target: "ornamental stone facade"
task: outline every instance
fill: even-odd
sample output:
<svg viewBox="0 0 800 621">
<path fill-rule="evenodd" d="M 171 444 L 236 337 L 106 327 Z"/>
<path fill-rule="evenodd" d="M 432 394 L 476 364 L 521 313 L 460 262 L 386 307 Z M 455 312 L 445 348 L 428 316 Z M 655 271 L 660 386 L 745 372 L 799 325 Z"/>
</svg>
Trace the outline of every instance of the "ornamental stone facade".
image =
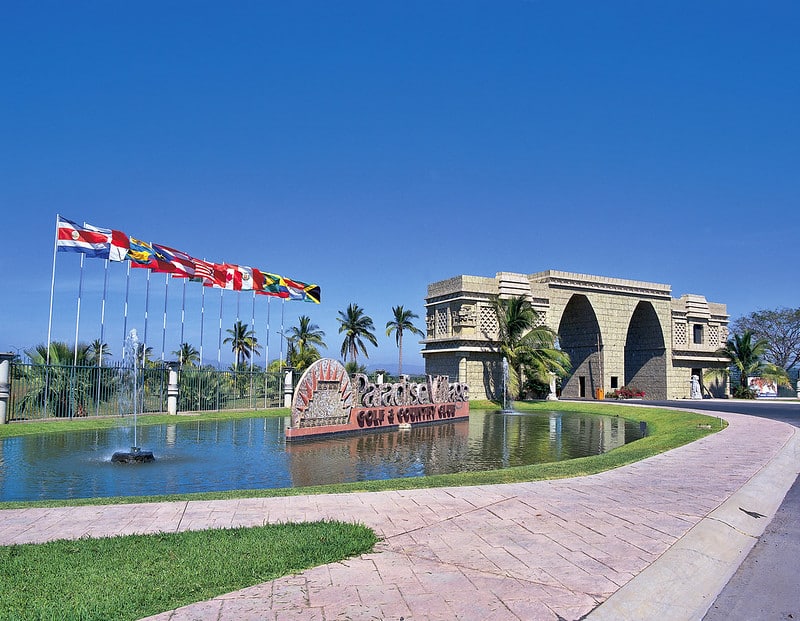
<svg viewBox="0 0 800 621">
<path fill-rule="evenodd" d="M 702 395 L 718 397 L 727 396 L 727 382 L 703 383 L 703 373 L 712 368 L 726 368 L 725 360 L 713 354 L 728 339 L 728 316 L 725 304 L 708 302 L 703 295 L 686 295 L 673 299 L 670 285 L 548 270 L 530 275 L 500 272 L 493 278 L 464 275 L 430 284 L 426 300 L 426 338 L 422 341 L 426 372 L 430 375 L 449 375 L 453 380 L 469 385 L 471 398 L 501 399 L 502 386 L 502 359 L 497 346 L 498 324 L 491 302 L 492 297 L 526 296 L 539 314 L 539 320 L 557 333 L 560 348 L 569 354 L 572 364 L 572 374 L 562 381 L 561 395 L 570 398 L 595 398 L 626 386 L 644 390 L 647 399 L 690 398 L 693 374 L 700 378 Z"/>
</svg>

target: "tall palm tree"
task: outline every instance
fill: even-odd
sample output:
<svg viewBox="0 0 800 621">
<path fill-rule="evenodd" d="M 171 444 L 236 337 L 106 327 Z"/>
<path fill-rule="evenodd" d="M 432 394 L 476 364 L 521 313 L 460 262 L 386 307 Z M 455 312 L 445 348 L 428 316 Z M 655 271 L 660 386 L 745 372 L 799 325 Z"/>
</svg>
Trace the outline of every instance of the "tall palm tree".
<svg viewBox="0 0 800 621">
<path fill-rule="evenodd" d="M 292 339 L 296 347 L 301 350 L 310 345 L 314 345 L 326 347 L 323 339 L 325 332 L 316 324 L 311 323 L 310 317 L 303 315 L 298 318 L 299 325 L 290 328 L 288 338 Z"/>
<path fill-rule="evenodd" d="M 508 363 L 508 384 L 507 389 L 513 398 L 517 398 L 521 395 L 522 378 L 525 373 L 544 382 L 549 382 L 549 373 L 566 374 L 570 367 L 569 355 L 555 347 L 557 334 L 544 324 L 540 324 L 538 315 L 528 299 L 523 296 L 506 298 L 494 297 L 492 302 L 498 321 L 498 348 Z"/>
<path fill-rule="evenodd" d="M 64 342 L 58 341 L 51 341 L 49 348 L 49 360 L 51 365 L 72 365 L 75 360 L 75 349 L 70 345 Z M 41 365 L 46 364 L 48 357 L 48 345 L 43 343 L 35 346 L 33 349 L 24 351 L 30 359 L 32 364 L 37 365 Z M 77 349 L 77 366 L 88 366 L 89 358 L 90 346 L 84 343 L 79 343 Z"/>
<path fill-rule="evenodd" d="M 741 335 L 735 334 L 729 339 L 724 346 L 716 351 L 716 355 L 726 358 L 729 362 L 730 367 L 735 368 L 739 374 L 739 388 L 734 392 L 735 396 L 743 397 L 748 396 L 749 390 L 748 377 L 758 376 L 774 380 L 779 384 L 788 385 L 789 381 L 788 375 L 783 368 L 773 364 L 764 362 L 762 358 L 768 350 L 769 344 L 765 339 L 754 339 L 754 333 L 750 330 L 745 330 Z M 722 374 L 727 375 L 727 369 Z"/>
<path fill-rule="evenodd" d="M 90 362 L 96 366 L 101 366 L 104 359 L 112 356 L 109 345 L 104 343 L 99 339 L 96 339 L 88 345 L 87 357 L 89 362 Z"/>
<path fill-rule="evenodd" d="M 183 366 L 189 366 L 194 367 L 200 360 L 200 353 L 195 347 L 188 343 L 183 342 L 178 350 L 172 352 L 172 354 L 178 358 L 179 363 Z"/>
<path fill-rule="evenodd" d="M 249 325 L 240 321 L 236 321 L 231 329 L 227 329 L 227 332 L 230 336 L 223 340 L 224 344 L 231 344 L 231 348 L 236 357 L 236 361 L 234 367 L 237 369 L 254 355 L 260 355 L 260 347 L 254 330 L 249 327 Z"/>
<path fill-rule="evenodd" d="M 364 314 L 364 309 L 356 304 L 351 303 L 345 312 L 340 311 L 337 320 L 340 324 L 339 333 L 345 333 L 340 353 L 343 359 L 349 355 L 350 361 L 356 362 L 359 350 L 368 358 L 368 355 L 364 341 L 366 340 L 377 347 L 378 343 L 373 331 L 374 329 L 373 320 L 368 316 Z"/>
<path fill-rule="evenodd" d="M 398 376 L 402 374 L 402 366 L 403 336 L 406 331 L 419 336 L 423 336 L 423 332 L 415 326 L 411 320 L 418 317 L 418 315 L 400 305 L 392 308 L 394 319 L 386 323 L 386 336 L 390 336 L 392 332 L 395 332 L 397 346 L 399 351 L 398 358 Z"/>
<path fill-rule="evenodd" d="M 290 328 L 287 337 L 289 353 L 288 357 L 293 368 L 299 371 L 303 370 L 321 357 L 316 345 L 326 347 L 323 338 L 325 334 L 317 324 L 311 323 L 310 317 L 303 315 L 298 318 L 299 325 Z"/>
</svg>

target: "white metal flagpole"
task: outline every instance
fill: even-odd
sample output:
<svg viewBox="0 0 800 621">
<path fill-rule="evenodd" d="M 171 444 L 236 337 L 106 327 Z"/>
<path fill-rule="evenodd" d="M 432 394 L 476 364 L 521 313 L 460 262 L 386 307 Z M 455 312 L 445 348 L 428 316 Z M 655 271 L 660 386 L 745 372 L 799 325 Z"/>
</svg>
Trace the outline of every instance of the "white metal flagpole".
<svg viewBox="0 0 800 621">
<path fill-rule="evenodd" d="M 271 300 L 272 296 L 267 296 L 268 304 L 267 316 L 266 323 L 266 341 L 265 364 L 265 371 L 268 371 L 269 357 L 270 328 L 270 318 Z"/>
<path fill-rule="evenodd" d="M 97 370 L 96 412 L 96 415 L 99 415 L 99 410 L 101 386 L 101 382 L 104 344 L 104 319 L 107 290 L 108 274 L 109 260 L 105 259 L 104 274 L 103 295 L 101 305 L 100 349 L 98 353 Z"/>
<path fill-rule="evenodd" d="M 50 359 L 50 349 L 52 328 L 53 305 L 56 262 L 58 235 L 58 230 L 60 221 L 60 217 L 57 213 L 56 220 L 56 226 L 54 240 L 52 271 L 50 297 L 49 317 L 48 322 L 47 340 L 46 363 L 49 367 Z"/>
<path fill-rule="evenodd" d="M 144 329 L 143 340 L 141 345 L 142 349 L 142 368 L 144 368 L 147 350 L 148 328 L 149 303 L 150 283 L 151 269 L 147 269 L 146 288 L 145 308 L 144 319 Z M 137 356 L 138 352 L 136 352 Z"/>
<path fill-rule="evenodd" d="M 73 365 L 77 366 L 78 347 L 80 312 L 81 308 L 82 286 L 83 278 L 84 260 L 85 254 L 81 252 L 80 261 L 80 266 L 79 285 L 77 301 L 75 337 Z"/>
<path fill-rule="evenodd" d="M 221 355 L 222 333 L 223 302 L 223 293 L 224 289 L 220 287 L 220 307 L 219 318 L 218 341 L 218 354 L 217 358 L 218 368 L 219 370 L 221 367 Z"/>
<path fill-rule="evenodd" d="M 201 311 L 200 334 L 200 366 L 204 365 L 203 364 L 203 348 L 204 326 L 204 310 L 205 290 L 206 288 L 204 284 L 202 284 L 201 295 Z"/>
<path fill-rule="evenodd" d="M 183 278 L 182 300 L 181 313 L 181 326 L 180 347 L 182 347 L 184 342 L 184 330 L 185 312 L 186 290 L 186 286 L 187 278 Z"/>
<path fill-rule="evenodd" d="M 124 304 L 123 327 L 123 342 L 122 363 L 125 363 L 125 352 L 124 348 L 127 335 L 128 303 L 129 299 L 129 293 L 131 269 L 131 262 L 127 261 L 127 268 L 126 283 Z"/>
<path fill-rule="evenodd" d="M 163 363 L 165 359 L 165 341 L 166 337 L 167 315 L 168 287 L 170 277 L 170 273 L 165 273 L 165 289 L 164 308 L 162 330 L 161 362 Z"/>
<path fill-rule="evenodd" d="M 255 288 L 252 293 L 252 305 L 251 324 L 254 335 L 255 335 L 255 305 L 256 293 Z M 254 364 L 255 352 L 251 352 L 250 370 L 252 374 Z"/>
</svg>

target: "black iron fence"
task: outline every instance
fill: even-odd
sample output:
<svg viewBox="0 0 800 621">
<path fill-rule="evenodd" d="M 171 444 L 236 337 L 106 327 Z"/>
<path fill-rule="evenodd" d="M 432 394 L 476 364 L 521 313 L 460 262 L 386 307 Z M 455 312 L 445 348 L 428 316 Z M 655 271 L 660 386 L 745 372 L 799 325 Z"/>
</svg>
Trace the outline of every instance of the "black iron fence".
<svg viewBox="0 0 800 621">
<path fill-rule="evenodd" d="M 160 365 L 134 369 L 120 366 L 103 366 L 41 365 L 17 363 L 11 365 L 11 384 L 7 421 L 32 420 L 57 417 L 66 418 L 97 416 L 130 415 L 135 411 L 139 413 L 167 412 L 168 368 Z M 178 373 L 178 411 L 191 411 L 258 409 L 283 406 L 283 374 L 255 368 L 237 372 L 210 368 L 184 367 Z"/>
</svg>

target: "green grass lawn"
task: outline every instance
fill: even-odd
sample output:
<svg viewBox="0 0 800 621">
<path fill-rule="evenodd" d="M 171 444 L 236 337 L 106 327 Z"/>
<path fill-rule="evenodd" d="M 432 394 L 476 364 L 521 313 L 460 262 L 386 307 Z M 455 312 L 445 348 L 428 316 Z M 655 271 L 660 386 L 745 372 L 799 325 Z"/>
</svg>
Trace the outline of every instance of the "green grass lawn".
<svg viewBox="0 0 800 621">
<path fill-rule="evenodd" d="M 374 533 L 365 527 L 336 523 L 317 523 L 268 526 L 255 528 L 69 541 L 0 547 L 0 619 L 136 619 L 312 567 L 369 551 L 376 541 Z M 570 411 L 618 417 L 647 423 L 648 436 L 604 454 L 572 460 L 482 472 L 460 473 L 425 477 L 348 483 L 316 487 L 254 490 L 148 497 L 105 498 L 27 503 L 0 503 L 0 508 L 75 505 L 278 496 L 456 486 L 529 481 L 586 475 L 626 465 L 693 441 L 723 428 L 724 422 L 714 417 L 680 411 L 598 402 L 514 402 L 515 410 L 527 412 Z M 119 418 L 17 423 L 0 426 L 0 437 L 114 426 L 119 424 Z M 213 412 L 192 417 L 206 419 L 288 415 L 287 409 L 264 412 Z M 176 423 L 175 416 L 140 416 L 140 424 Z M 471 402 L 472 409 L 497 409 L 495 403 Z"/>
<path fill-rule="evenodd" d="M 333 522 L 315 522 L 299 524 L 282 524 L 263 527 L 76 540 L 0 547 L 0 620 L 42 620 L 121 621 L 138 619 L 324 564 L 367 552 L 377 543 L 373 531 L 363 526 Z"/>
</svg>

